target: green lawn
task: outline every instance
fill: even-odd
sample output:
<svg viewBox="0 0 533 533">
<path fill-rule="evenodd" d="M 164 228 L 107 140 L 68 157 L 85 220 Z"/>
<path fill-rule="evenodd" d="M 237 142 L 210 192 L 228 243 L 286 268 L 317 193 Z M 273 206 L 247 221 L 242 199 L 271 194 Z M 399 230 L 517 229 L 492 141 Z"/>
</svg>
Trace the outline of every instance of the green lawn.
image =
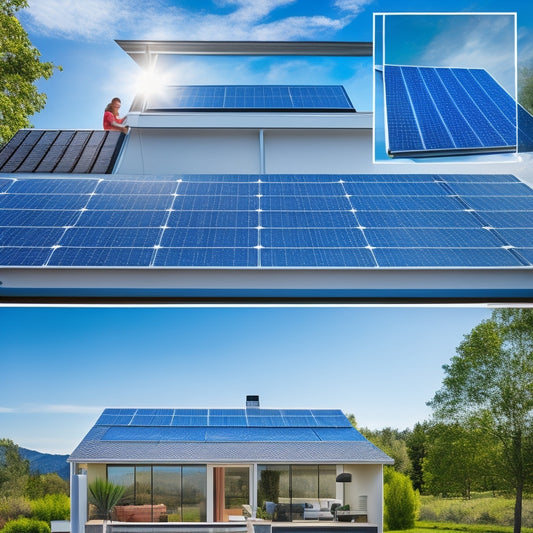
<svg viewBox="0 0 533 533">
<path fill-rule="evenodd" d="M 455 533 L 459 532 L 476 533 L 513 533 L 513 528 L 509 526 L 473 525 L 445 523 L 417 522 L 415 529 L 405 530 L 403 532 L 397 531 L 390 531 L 387 533 L 433 533 L 437 532 L 442 533 Z M 522 528 L 521 533 L 533 533 L 533 528 Z"/>
</svg>

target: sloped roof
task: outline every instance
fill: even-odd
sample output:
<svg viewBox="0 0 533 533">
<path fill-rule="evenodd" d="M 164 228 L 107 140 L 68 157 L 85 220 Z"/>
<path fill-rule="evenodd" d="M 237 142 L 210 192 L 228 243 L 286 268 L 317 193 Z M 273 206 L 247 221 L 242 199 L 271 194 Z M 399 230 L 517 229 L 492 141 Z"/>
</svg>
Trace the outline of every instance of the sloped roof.
<svg viewBox="0 0 533 533">
<path fill-rule="evenodd" d="M 193 410 L 189 409 L 165 409 L 166 414 L 156 415 L 153 409 L 141 409 L 125 410 L 107 409 L 68 459 L 73 462 L 154 462 L 207 463 L 211 462 L 312 463 L 359 463 L 392 464 L 392 459 L 364 438 L 350 423 L 340 410 L 281 410 L 248 408 L 244 409 Z"/>
<path fill-rule="evenodd" d="M 125 135 L 116 131 L 92 130 L 45 130 L 27 129 L 18 131 L 15 135 L 0 151 L 0 172 L 7 173 L 47 173 L 110 174 L 113 168 L 123 142 Z"/>
</svg>

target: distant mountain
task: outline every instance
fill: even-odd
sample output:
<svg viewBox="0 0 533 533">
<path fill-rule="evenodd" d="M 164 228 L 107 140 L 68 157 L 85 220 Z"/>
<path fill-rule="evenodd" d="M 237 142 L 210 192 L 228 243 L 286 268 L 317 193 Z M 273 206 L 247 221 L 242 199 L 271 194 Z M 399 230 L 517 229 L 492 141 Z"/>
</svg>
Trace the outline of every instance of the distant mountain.
<svg viewBox="0 0 533 533">
<path fill-rule="evenodd" d="M 19 447 L 20 456 L 30 461 L 30 471 L 33 473 L 47 474 L 48 473 L 57 473 L 62 478 L 69 481 L 70 473 L 70 467 L 67 461 L 68 455 L 64 455 L 48 454 Z"/>
</svg>

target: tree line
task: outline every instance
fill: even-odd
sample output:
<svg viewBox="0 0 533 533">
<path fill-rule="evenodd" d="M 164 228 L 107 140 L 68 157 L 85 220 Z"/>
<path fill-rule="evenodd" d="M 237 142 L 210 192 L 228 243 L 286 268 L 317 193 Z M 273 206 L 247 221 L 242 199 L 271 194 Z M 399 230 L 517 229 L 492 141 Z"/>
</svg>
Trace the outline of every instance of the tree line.
<svg viewBox="0 0 533 533">
<path fill-rule="evenodd" d="M 401 430 L 388 428 L 377 431 L 359 427 L 361 433 L 395 460 L 394 469 L 410 477 L 414 489 L 424 494 L 470 498 L 473 491 L 507 492 L 515 495 L 514 532 L 520 533 L 523 495 L 533 489 L 533 308 L 514 308 L 494 310 L 491 318 L 482 322 L 466 335 L 448 364 L 443 366 L 444 376 L 442 386 L 428 403 L 433 409 L 433 419 L 416 424 L 412 429 Z M 355 425 L 355 418 L 351 415 L 350 420 Z"/>
</svg>

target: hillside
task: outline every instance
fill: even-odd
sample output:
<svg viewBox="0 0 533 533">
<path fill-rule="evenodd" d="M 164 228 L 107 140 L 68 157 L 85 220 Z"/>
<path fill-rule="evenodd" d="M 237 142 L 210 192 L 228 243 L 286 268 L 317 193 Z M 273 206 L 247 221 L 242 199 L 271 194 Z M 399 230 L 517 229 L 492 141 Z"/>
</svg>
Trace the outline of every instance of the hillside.
<svg viewBox="0 0 533 533">
<path fill-rule="evenodd" d="M 69 481 L 70 473 L 70 468 L 67 462 L 68 455 L 64 455 L 48 454 L 19 447 L 20 456 L 30 461 L 30 469 L 32 473 L 46 474 L 55 472 L 62 478 Z"/>
</svg>

